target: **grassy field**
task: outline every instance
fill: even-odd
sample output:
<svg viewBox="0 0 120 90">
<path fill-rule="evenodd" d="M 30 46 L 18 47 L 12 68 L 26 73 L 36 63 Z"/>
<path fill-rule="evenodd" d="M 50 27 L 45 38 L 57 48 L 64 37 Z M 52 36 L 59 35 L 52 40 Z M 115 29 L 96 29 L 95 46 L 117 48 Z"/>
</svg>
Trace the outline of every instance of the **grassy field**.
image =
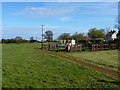
<svg viewBox="0 0 120 90">
<path fill-rule="evenodd" d="M 64 53 L 66 52 L 59 53 L 65 55 L 66 55 L 70 57 L 74 57 L 76 59 L 85 61 L 89 62 L 93 64 L 95 64 L 99 66 L 111 69 L 116 70 L 118 70 L 119 65 L 118 64 L 118 50 L 106 50 L 102 51 L 97 51 L 87 52 L 89 51 L 83 52 L 78 52 L 80 53 L 76 52 Z"/>
<path fill-rule="evenodd" d="M 2 86 L 2 44 L 0 44 L 0 90 Z"/>
<path fill-rule="evenodd" d="M 35 44 L 3 44 L 3 48 L 2 57 L 3 61 L 2 62 L 2 67 L 3 73 L 2 71 L 3 79 L 3 87 L 6 88 L 11 88 L 9 87 L 16 88 L 66 88 L 64 87 L 71 88 L 113 88 L 117 88 L 118 86 L 117 79 L 112 78 L 107 75 L 90 69 L 73 63 L 62 59 L 39 51 L 32 48 L 33 47 L 39 47 L 39 44 L 33 43 Z"/>
</svg>

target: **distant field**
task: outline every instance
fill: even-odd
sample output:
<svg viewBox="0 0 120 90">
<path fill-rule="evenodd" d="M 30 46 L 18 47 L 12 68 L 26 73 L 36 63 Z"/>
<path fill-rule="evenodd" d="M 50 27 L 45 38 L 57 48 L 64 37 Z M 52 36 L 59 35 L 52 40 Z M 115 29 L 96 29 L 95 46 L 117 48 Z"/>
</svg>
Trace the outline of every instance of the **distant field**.
<svg viewBox="0 0 120 90">
<path fill-rule="evenodd" d="M 67 53 L 63 52 L 60 54 L 66 55 L 72 57 L 74 57 L 76 59 L 86 61 L 100 66 L 103 67 L 116 70 L 118 69 L 118 50 L 106 50 L 102 51 L 95 51 L 87 52 L 89 51 L 83 52 L 78 52 L 80 53 L 76 52 L 71 52 Z"/>
<path fill-rule="evenodd" d="M 14 87 L 19 88 L 66 88 L 64 87 L 71 88 L 117 88 L 118 86 L 117 79 L 113 79 L 113 78 L 99 72 L 97 72 L 88 68 L 73 63 L 62 59 L 39 51 L 32 48 L 33 47 L 39 47 L 39 43 L 33 43 L 29 44 L 3 44 L 3 50 L 2 57 L 3 59 L 2 64 L 3 74 L 2 72 L 3 78 L 3 87 L 6 88 L 11 88 L 9 87 L 16 88 Z M 70 53 L 68 54 L 74 55 L 75 53 L 74 54 Z M 85 57 L 88 57 L 86 53 Z M 78 53 L 81 54 L 82 56 L 82 53 Z"/>
</svg>

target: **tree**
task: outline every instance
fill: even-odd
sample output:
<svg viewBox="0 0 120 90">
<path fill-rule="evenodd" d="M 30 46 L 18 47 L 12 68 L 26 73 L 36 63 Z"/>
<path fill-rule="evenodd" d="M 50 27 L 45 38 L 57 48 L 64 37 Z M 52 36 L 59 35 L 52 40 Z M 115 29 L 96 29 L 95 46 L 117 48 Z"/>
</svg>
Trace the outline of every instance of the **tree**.
<svg viewBox="0 0 120 90">
<path fill-rule="evenodd" d="M 27 40 L 23 39 L 22 39 L 19 37 L 16 38 L 12 39 L 14 38 L 10 39 L 2 39 L 2 43 L 22 43 L 29 42 Z"/>
<path fill-rule="evenodd" d="M 20 36 L 16 36 L 15 40 L 21 40 L 23 38 Z"/>
<path fill-rule="evenodd" d="M 33 41 L 35 39 L 32 37 L 30 37 L 30 41 Z"/>
<path fill-rule="evenodd" d="M 76 33 L 72 35 L 72 39 L 77 40 L 75 41 L 82 40 L 84 38 L 84 34 L 82 33 L 77 33 L 76 31 Z"/>
<path fill-rule="evenodd" d="M 60 40 L 69 40 L 70 36 L 70 34 L 68 33 L 64 33 L 62 34 L 57 38 Z"/>
<path fill-rule="evenodd" d="M 17 43 L 21 43 L 22 41 L 22 37 L 20 36 L 16 36 L 14 41 Z M 14 40 L 9 40 L 10 42 L 9 43 Z"/>
<path fill-rule="evenodd" d="M 30 42 L 33 42 L 34 40 L 34 38 L 32 37 L 30 37 Z"/>
<path fill-rule="evenodd" d="M 43 34 L 44 39 L 46 39 L 48 41 L 52 41 L 53 39 L 53 32 L 49 30 L 44 33 L 46 34 Z"/>
<path fill-rule="evenodd" d="M 37 40 L 34 40 L 34 37 L 30 37 L 29 43 L 30 42 L 37 42 Z"/>
<path fill-rule="evenodd" d="M 105 29 L 99 29 L 93 28 L 89 30 L 88 35 L 90 38 L 104 38 L 105 34 L 104 36 L 104 31 L 103 30 Z"/>
<path fill-rule="evenodd" d="M 120 32 L 120 14 L 118 18 L 116 21 L 117 23 L 114 28 L 117 28 Z"/>
</svg>

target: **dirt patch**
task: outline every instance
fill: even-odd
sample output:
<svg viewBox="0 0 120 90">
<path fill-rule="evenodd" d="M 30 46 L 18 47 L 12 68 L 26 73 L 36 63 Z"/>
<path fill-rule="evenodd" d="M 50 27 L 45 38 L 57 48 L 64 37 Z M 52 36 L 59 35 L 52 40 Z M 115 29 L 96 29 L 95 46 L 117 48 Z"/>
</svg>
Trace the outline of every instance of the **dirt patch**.
<svg viewBox="0 0 120 90">
<path fill-rule="evenodd" d="M 120 71 L 116 71 L 108 69 L 101 67 L 100 67 L 96 65 L 90 64 L 90 63 L 78 60 L 77 60 L 74 58 L 69 57 L 67 56 L 61 55 L 55 52 L 45 50 L 37 48 L 33 48 L 36 49 L 42 52 L 50 54 L 50 55 L 59 57 L 69 61 L 72 61 L 73 62 L 81 65 L 92 69 L 97 71 L 100 72 L 110 75 L 113 77 L 114 77 L 120 80 L 120 76 L 119 78 L 120 74 Z"/>
</svg>

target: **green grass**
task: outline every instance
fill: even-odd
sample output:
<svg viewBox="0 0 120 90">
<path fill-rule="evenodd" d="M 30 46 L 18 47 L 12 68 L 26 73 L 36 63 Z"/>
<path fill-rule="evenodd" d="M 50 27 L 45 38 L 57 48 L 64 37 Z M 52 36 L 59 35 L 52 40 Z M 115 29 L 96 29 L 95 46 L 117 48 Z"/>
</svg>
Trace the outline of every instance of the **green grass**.
<svg viewBox="0 0 120 90">
<path fill-rule="evenodd" d="M 2 44 L 0 44 L 0 90 L 2 86 Z"/>
<path fill-rule="evenodd" d="M 13 88 L 66 88 L 64 87 L 71 88 L 113 88 L 117 88 L 118 86 L 117 79 L 114 79 L 110 77 L 109 76 L 82 66 L 78 65 L 63 59 L 44 53 L 41 52 L 32 48 L 33 47 L 39 47 L 39 44 L 35 43 L 33 44 L 3 44 L 3 52 L 2 56 L 3 56 L 2 66 L 3 71 L 2 76 L 3 74 L 3 84 L 2 84 L 4 88 L 8 88 L 12 87 Z"/>
<path fill-rule="evenodd" d="M 101 51 L 89 51 L 89 52 L 87 51 L 83 52 L 85 51 L 81 52 L 73 52 L 67 53 L 65 52 L 59 53 L 65 55 L 72 57 L 74 57 L 76 59 L 85 61 L 89 62 L 93 64 L 95 64 L 99 66 L 104 67 L 109 69 L 118 70 L 119 65 L 118 64 L 118 50 L 105 50 Z"/>
</svg>

